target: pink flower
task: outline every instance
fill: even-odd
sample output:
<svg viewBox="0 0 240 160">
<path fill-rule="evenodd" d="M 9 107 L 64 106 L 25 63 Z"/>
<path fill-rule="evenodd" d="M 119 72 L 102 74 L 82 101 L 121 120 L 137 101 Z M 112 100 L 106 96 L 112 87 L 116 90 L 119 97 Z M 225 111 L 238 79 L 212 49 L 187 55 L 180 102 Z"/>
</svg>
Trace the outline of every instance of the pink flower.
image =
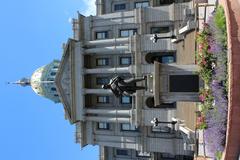
<svg viewBox="0 0 240 160">
<path fill-rule="evenodd" d="M 206 58 L 202 58 L 202 61 L 203 65 L 206 65 L 207 63 L 205 59 Z"/>
<path fill-rule="evenodd" d="M 205 122 L 205 118 L 202 116 L 201 116 L 197 118 L 197 120 L 200 124 L 201 123 Z"/>
<path fill-rule="evenodd" d="M 199 100 L 202 102 L 206 101 L 205 100 L 205 96 L 201 94 L 199 97 Z"/>
</svg>

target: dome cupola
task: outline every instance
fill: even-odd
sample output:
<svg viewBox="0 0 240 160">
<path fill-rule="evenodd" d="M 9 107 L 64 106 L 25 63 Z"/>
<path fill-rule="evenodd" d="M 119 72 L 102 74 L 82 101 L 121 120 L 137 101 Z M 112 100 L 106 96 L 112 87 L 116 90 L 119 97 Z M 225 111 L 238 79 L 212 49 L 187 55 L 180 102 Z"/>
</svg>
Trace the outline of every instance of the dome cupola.
<svg viewBox="0 0 240 160">
<path fill-rule="evenodd" d="M 30 82 L 31 86 L 35 93 L 39 95 L 47 98 L 50 99 L 56 103 L 60 102 L 59 95 L 58 95 L 55 83 L 55 77 L 58 70 L 59 64 L 60 62 L 56 60 L 53 61 L 53 62 L 47 65 L 41 67 L 36 70 L 32 75 L 30 79 Z"/>
<path fill-rule="evenodd" d="M 34 92 L 39 95 L 49 99 L 55 102 L 55 103 L 59 103 L 60 101 L 60 100 L 56 87 L 55 82 L 55 78 L 59 67 L 60 61 L 56 60 L 54 60 L 54 61 L 47 65 L 41 67 L 36 70 L 32 75 L 30 79 L 28 78 L 23 78 L 20 80 L 13 83 L 16 84 L 20 85 L 24 87 L 27 86 L 31 86 Z"/>
</svg>

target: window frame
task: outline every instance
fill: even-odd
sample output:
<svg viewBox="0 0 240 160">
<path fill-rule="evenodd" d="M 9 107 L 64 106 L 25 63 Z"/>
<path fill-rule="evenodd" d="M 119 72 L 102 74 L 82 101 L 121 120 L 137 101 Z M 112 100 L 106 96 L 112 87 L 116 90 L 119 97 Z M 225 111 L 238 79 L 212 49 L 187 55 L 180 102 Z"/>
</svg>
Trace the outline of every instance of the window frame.
<svg viewBox="0 0 240 160">
<path fill-rule="evenodd" d="M 119 4 L 114 4 L 114 8 L 113 6 L 114 11 L 122 11 L 126 10 L 126 3 L 117 3 Z M 118 6 L 118 7 L 117 8 L 117 6 Z M 124 6 L 124 7 L 123 8 L 123 6 Z"/>
<path fill-rule="evenodd" d="M 121 104 L 131 104 L 132 102 L 132 97 L 130 96 L 122 96 L 120 100 Z M 126 97 L 129 98 L 129 102 L 124 102 L 123 99 L 124 98 Z"/>
<path fill-rule="evenodd" d="M 120 29 L 119 32 L 119 36 L 120 38 L 129 37 L 134 35 L 138 33 L 138 29 L 136 28 L 132 28 L 134 29 Z M 127 36 L 123 36 L 122 33 L 123 32 L 125 31 L 126 32 L 127 30 L 128 34 Z M 131 36 L 130 33 L 132 30 L 133 34 Z"/>
<path fill-rule="evenodd" d="M 106 122 L 98 122 L 97 124 L 97 128 L 100 130 L 109 130 L 110 128 L 110 124 Z M 101 127 L 102 124 L 103 127 Z"/>
<path fill-rule="evenodd" d="M 108 39 L 109 38 L 109 34 L 108 31 L 96 31 L 95 34 L 95 39 L 97 40 Z M 98 38 L 98 34 L 105 34 L 104 35 L 104 37 L 102 37 Z M 102 36 L 103 35 L 101 35 L 101 36 Z"/>
<path fill-rule="evenodd" d="M 137 131 L 137 129 L 129 123 L 123 123 L 119 124 L 121 125 L 121 131 Z M 127 126 L 124 127 L 124 125 L 128 125 L 128 128 L 124 128 Z"/>
<path fill-rule="evenodd" d="M 120 57 L 119 60 L 119 64 L 122 65 L 131 65 L 132 63 L 132 57 L 128 56 L 130 57 Z M 124 59 L 128 59 L 129 61 L 129 63 L 124 63 L 126 64 L 122 63 L 123 61 L 122 60 Z"/>
<path fill-rule="evenodd" d="M 138 2 L 135 2 L 134 4 L 134 8 L 145 8 L 150 6 L 150 2 L 148 1 L 142 1 Z M 142 6 L 142 4 L 145 4 L 143 3 L 148 3 L 148 6 Z M 137 4 L 141 4 L 141 7 L 137 7 Z"/>
<path fill-rule="evenodd" d="M 97 96 L 97 103 L 102 104 L 108 104 L 110 101 L 110 97 L 108 96 Z M 99 98 L 102 98 L 103 100 L 102 102 Z"/>
<path fill-rule="evenodd" d="M 96 66 L 108 66 L 109 64 L 109 58 L 96 58 Z M 101 64 L 102 63 L 99 63 L 99 61 L 105 62 Z"/>
</svg>

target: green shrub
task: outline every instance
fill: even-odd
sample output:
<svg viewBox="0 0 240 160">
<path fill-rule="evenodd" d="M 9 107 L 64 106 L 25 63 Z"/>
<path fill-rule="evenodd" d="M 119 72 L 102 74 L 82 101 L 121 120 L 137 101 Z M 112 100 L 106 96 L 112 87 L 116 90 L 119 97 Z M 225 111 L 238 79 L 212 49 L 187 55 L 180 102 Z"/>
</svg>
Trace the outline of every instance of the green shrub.
<svg viewBox="0 0 240 160">
<path fill-rule="evenodd" d="M 226 23 L 226 19 L 223 7 L 222 6 L 218 6 L 218 9 L 217 7 L 216 12 L 214 18 L 214 22 L 216 26 L 222 33 L 218 35 L 220 36 L 218 37 L 224 45 L 226 48 L 227 44 L 227 32 Z"/>
<path fill-rule="evenodd" d="M 216 25 L 221 31 L 225 32 L 226 30 L 226 20 L 223 7 L 221 6 L 219 6 L 216 11 L 216 13 L 214 17 L 214 21 Z"/>
<path fill-rule="evenodd" d="M 222 156 L 222 152 L 218 151 L 216 154 L 216 158 L 217 160 L 221 160 Z"/>
</svg>

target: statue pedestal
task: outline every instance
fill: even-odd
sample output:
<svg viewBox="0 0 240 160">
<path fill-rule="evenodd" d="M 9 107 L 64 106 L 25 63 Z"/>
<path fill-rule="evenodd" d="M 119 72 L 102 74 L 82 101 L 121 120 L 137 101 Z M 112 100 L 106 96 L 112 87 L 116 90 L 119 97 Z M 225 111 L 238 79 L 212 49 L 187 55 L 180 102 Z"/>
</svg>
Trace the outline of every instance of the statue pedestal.
<svg viewBox="0 0 240 160">
<path fill-rule="evenodd" d="M 163 64 L 155 61 L 154 64 L 153 84 L 154 106 L 158 106 L 162 104 L 163 103 L 174 103 L 178 101 L 186 101 L 195 102 L 199 101 L 198 96 L 200 81 L 198 76 L 196 73 L 197 69 L 197 65 L 189 65 L 167 64 Z"/>
</svg>

